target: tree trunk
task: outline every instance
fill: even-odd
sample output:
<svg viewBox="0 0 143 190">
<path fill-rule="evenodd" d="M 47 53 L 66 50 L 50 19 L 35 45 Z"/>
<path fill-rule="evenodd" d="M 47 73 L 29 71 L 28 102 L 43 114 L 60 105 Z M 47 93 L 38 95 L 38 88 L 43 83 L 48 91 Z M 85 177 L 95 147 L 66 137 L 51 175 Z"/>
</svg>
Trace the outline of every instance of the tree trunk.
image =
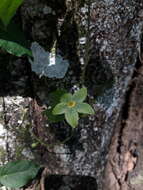
<svg viewBox="0 0 143 190">
<path fill-rule="evenodd" d="M 138 190 L 142 190 L 142 184 L 143 180 L 142 171 L 143 162 L 142 153 L 142 138 L 143 126 L 142 107 L 143 95 L 142 91 L 143 79 L 142 71 L 143 73 L 142 59 L 138 64 L 128 91 L 126 97 L 126 101 L 122 109 L 121 115 L 117 123 L 111 143 L 109 153 L 108 159 L 105 171 L 104 185 L 103 189 L 126 190 L 133 189 Z"/>
</svg>

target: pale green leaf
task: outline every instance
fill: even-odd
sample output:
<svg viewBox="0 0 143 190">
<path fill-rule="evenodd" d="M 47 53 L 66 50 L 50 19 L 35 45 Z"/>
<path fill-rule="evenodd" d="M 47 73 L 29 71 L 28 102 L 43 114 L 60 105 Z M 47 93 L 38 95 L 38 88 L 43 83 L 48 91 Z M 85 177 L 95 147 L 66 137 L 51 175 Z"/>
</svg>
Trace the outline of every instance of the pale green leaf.
<svg viewBox="0 0 143 190">
<path fill-rule="evenodd" d="M 82 102 L 86 99 L 87 95 L 87 88 L 84 87 L 82 88 L 76 92 L 75 93 L 73 96 L 73 100 L 75 100 L 77 102 Z"/>
<path fill-rule="evenodd" d="M 14 42 L 1 39 L 0 40 L 0 48 L 1 48 L 8 52 L 9 53 L 19 57 L 25 55 L 32 56 L 32 54 L 30 50 L 22 46 L 17 43 Z"/>
<path fill-rule="evenodd" d="M 58 115 L 62 114 L 66 112 L 67 107 L 65 103 L 61 103 L 57 104 L 54 108 L 52 112 L 54 115 Z"/>
<path fill-rule="evenodd" d="M 32 180 L 37 174 L 40 168 L 38 165 L 31 161 L 25 160 L 20 160 L 22 161 L 18 161 L 10 162 L 7 164 L 1 167 L 0 168 L 0 183 L 5 186 L 8 187 L 15 188 L 19 188 L 27 184 L 29 180 Z"/>
<path fill-rule="evenodd" d="M 80 103 L 76 105 L 76 108 L 77 112 L 85 114 L 94 114 L 95 113 L 93 109 L 89 104 L 85 103 Z"/>
<path fill-rule="evenodd" d="M 77 111 L 73 109 L 69 109 L 65 114 L 65 118 L 67 122 L 68 124 L 69 122 L 69 125 L 73 126 L 71 127 L 76 127 L 78 124 L 79 117 Z"/>
<path fill-rule="evenodd" d="M 0 18 L 5 26 L 7 26 L 14 15 L 19 6 L 22 4 L 23 0 L 0 0 Z"/>
<path fill-rule="evenodd" d="M 66 103 L 70 102 L 72 99 L 72 94 L 68 93 L 66 93 L 61 97 L 60 101 Z"/>
</svg>

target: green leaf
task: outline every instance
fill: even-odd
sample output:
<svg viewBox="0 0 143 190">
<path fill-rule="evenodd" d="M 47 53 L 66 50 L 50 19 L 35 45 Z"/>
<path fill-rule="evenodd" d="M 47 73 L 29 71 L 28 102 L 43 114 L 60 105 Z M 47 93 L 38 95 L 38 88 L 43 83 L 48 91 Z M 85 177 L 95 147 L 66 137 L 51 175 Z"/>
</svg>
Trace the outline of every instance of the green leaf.
<svg viewBox="0 0 143 190">
<path fill-rule="evenodd" d="M 70 125 L 73 127 L 76 127 L 78 124 L 79 117 L 77 111 L 73 109 L 69 109 L 65 114 L 65 118 L 66 120 L 69 124 Z"/>
<path fill-rule="evenodd" d="M 30 45 L 28 41 L 29 40 L 26 40 L 24 33 L 21 29 L 19 25 L 14 23 L 12 20 L 6 29 L 4 28 L 0 28 L 0 47 L 6 51 L 12 54 L 17 56 L 21 56 L 25 54 L 32 56 L 32 54 L 30 50 L 26 48 Z"/>
<path fill-rule="evenodd" d="M 54 108 L 52 112 L 53 114 L 54 115 L 59 115 L 65 113 L 67 109 L 67 107 L 65 103 L 61 103 L 57 104 Z"/>
<path fill-rule="evenodd" d="M 76 108 L 77 112 L 85 114 L 94 114 L 95 113 L 93 109 L 89 104 L 85 103 L 80 103 L 76 105 Z"/>
<path fill-rule="evenodd" d="M 7 26 L 14 15 L 19 6 L 22 4 L 23 0 L 0 0 L 0 18 L 5 26 Z"/>
<path fill-rule="evenodd" d="M 26 40 L 25 34 L 22 30 L 22 29 L 19 23 L 16 23 L 12 20 L 7 27 L 8 28 L 4 28 L 2 25 L 0 28 L 0 39 L 6 40 L 9 41 L 15 42 L 26 48 L 29 48 L 31 44 L 30 43 L 27 39 Z"/>
<path fill-rule="evenodd" d="M 49 122 L 54 123 L 59 122 L 64 120 L 64 115 L 53 115 L 52 110 L 53 112 L 53 108 L 50 109 L 45 111 L 44 112 L 44 113 L 47 117 Z"/>
<path fill-rule="evenodd" d="M 14 188 L 19 188 L 27 184 L 29 180 L 31 180 L 36 177 L 37 174 L 40 168 L 40 166 L 39 166 L 32 161 L 24 160 L 20 160 L 22 161 L 18 161 L 10 162 L 5 165 L 1 167 L 0 168 L 0 183 L 7 187 Z"/>
<path fill-rule="evenodd" d="M 0 40 L 0 48 L 1 48 L 8 52 L 9 53 L 19 57 L 25 55 L 32 56 L 32 54 L 30 50 L 25 48 L 22 46 L 14 42 L 9 41 L 1 39 Z"/>
<path fill-rule="evenodd" d="M 57 105 L 60 101 L 61 97 L 67 92 L 63 89 L 59 89 L 55 91 L 51 93 L 50 92 L 48 99 L 50 100 L 50 104 L 52 107 Z"/>
<path fill-rule="evenodd" d="M 75 100 L 77 102 L 82 102 L 86 99 L 87 95 L 87 88 L 84 87 L 82 88 L 76 92 L 75 93 L 73 96 L 73 100 Z"/>
<path fill-rule="evenodd" d="M 67 93 L 63 95 L 60 100 L 62 102 L 67 103 L 72 100 L 72 94 L 68 93 Z"/>
</svg>

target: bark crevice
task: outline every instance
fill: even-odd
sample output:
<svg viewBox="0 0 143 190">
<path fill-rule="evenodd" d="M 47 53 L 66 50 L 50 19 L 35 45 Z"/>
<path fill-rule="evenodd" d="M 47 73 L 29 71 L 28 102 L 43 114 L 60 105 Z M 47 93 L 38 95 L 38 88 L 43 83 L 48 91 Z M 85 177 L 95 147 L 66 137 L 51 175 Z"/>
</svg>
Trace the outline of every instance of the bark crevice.
<svg viewBox="0 0 143 190">
<path fill-rule="evenodd" d="M 105 179 L 104 183 L 105 183 L 104 189 L 109 190 L 129 190 L 133 189 L 142 190 L 142 171 L 143 161 L 140 150 L 142 144 L 141 142 L 143 129 L 142 125 L 143 119 L 143 115 L 141 107 L 143 99 L 143 94 L 141 88 L 143 84 L 143 68 L 142 63 L 138 60 L 136 66 L 130 86 L 126 95 L 125 102 L 122 108 L 121 114 L 116 126 L 110 147 L 109 157 L 105 171 Z"/>
</svg>

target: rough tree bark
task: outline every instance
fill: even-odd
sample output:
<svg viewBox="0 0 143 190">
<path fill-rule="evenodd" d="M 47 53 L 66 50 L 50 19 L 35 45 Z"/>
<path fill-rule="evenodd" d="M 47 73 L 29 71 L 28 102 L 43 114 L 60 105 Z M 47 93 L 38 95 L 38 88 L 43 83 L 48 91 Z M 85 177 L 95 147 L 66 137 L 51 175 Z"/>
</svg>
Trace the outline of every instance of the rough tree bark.
<svg viewBox="0 0 143 190">
<path fill-rule="evenodd" d="M 143 93 L 142 89 L 143 83 L 143 70 L 142 66 L 143 60 L 142 50 L 143 24 L 143 4 L 142 0 L 102 0 L 80 1 L 68 0 L 64 1 L 44 0 L 25 0 L 20 11 L 23 29 L 31 41 L 37 41 L 46 48 L 50 49 L 51 44 L 57 35 L 58 26 L 61 26 L 60 34 L 57 39 L 58 43 L 58 47 L 64 56 L 70 60 L 70 68 L 65 78 L 61 80 L 51 80 L 44 78 L 39 79 L 35 74 L 31 73 L 30 67 L 28 61 L 24 58 L 12 61 L 8 67 L 3 66 L 2 72 L 8 73 L 12 80 L 8 80 L 2 77 L 3 88 L 0 93 L 6 100 L 9 94 L 11 99 L 15 96 L 19 95 L 25 97 L 25 93 L 28 98 L 24 98 L 25 106 L 28 116 L 23 126 L 24 131 L 30 138 L 36 140 L 34 136 L 30 133 L 29 122 L 34 134 L 44 142 L 34 150 L 31 147 L 34 158 L 43 164 L 46 168 L 45 189 L 66 189 L 66 185 L 69 189 L 102 190 L 106 189 L 113 190 L 140 190 L 143 179 L 142 168 L 143 167 L 142 150 L 143 117 L 142 114 Z M 88 61 L 86 67 L 84 83 L 88 87 L 89 96 L 88 98 L 94 107 L 96 112 L 95 116 L 80 120 L 79 126 L 74 132 L 73 137 L 65 144 L 54 145 L 57 141 L 61 141 L 69 136 L 71 132 L 70 128 L 63 123 L 57 124 L 49 124 L 42 113 L 44 107 L 49 104 L 47 99 L 49 92 L 62 87 L 73 91 L 73 86 L 79 86 L 80 74 L 83 68 L 80 61 L 82 57 L 78 52 L 79 50 L 77 46 L 79 39 L 85 35 L 88 27 L 89 44 L 89 48 L 83 47 L 87 51 Z M 7 125 L 14 126 L 13 119 L 3 122 Z M 10 107 L 7 102 L 3 106 L 9 113 Z M 90 1 L 90 18 L 87 10 L 89 6 Z M 55 180 L 58 180 L 57 186 L 54 186 Z M 28 147 L 32 142 L 32 140 L 28 142 Z M 43 145 L 45 144 L 53 144 L 53 146 Z M 14 72 L 9 73 L 8 68 Z M 21 81 L 20 85 L 15 80 Z M 84 34 L 80 36 L 82 29 Z M 48 11 L 51 6 L 52 12 Z M 91 22 L 86 22 L 89 18 Z M 27 134 L 25 128 L 29 130 Z M 71 183 L 75 183 L 74 188 Z"/>
</svg>

